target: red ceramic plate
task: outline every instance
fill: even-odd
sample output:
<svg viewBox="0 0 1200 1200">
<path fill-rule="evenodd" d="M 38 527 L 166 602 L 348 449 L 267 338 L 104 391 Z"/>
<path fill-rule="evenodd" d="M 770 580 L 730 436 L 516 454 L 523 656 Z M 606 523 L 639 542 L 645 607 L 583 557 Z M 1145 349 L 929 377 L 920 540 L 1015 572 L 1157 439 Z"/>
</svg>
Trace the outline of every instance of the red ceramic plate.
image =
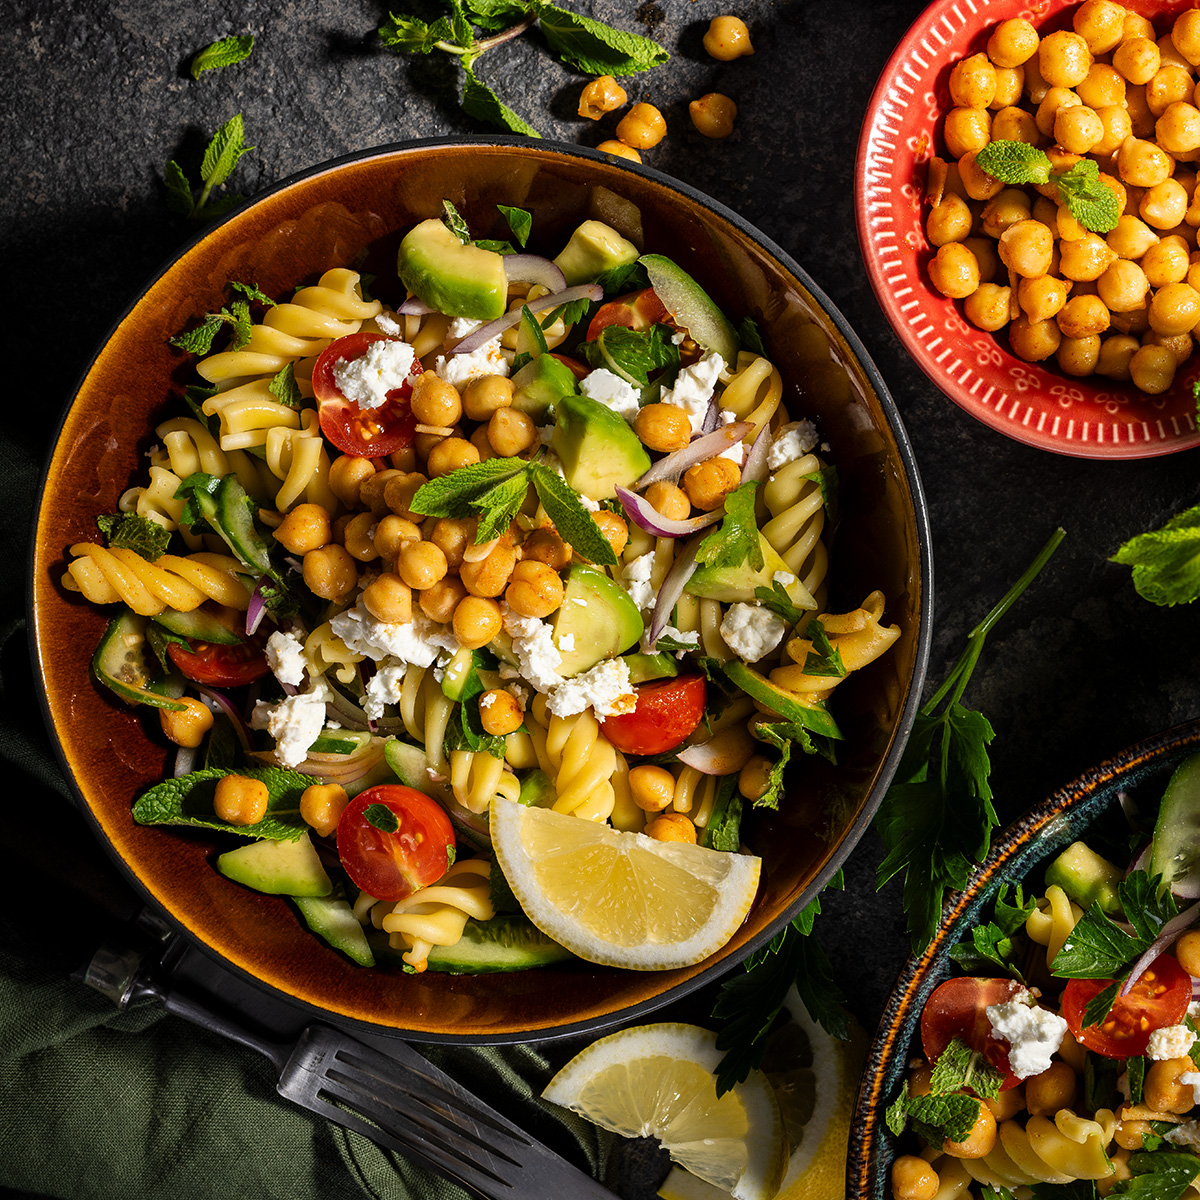
<svg viewBox="0 0 1200 1200">
<path fill-rule="evenodd" d="M 1145 458 L 1200 446 L 1192 384 L 1200 374 L 1200 353 L 1180 370 L 1169 393 L 1147 398 L 1131 386 L 1100 377 L 1068 378 L 1051 367 L 1022 361 L 1009 352 L 1006 342 L 967 323 L 959 304 L 941 295 L 928 283 L 927 264 L 933 251 L 923 231 L 927 208 L 922 202 L 927 165 L 939 142 L 942 118 L 950 106 L 948 81 L 951 65 L 960 58 L 983 50 L 990 30 L 1002 20 L 1023 15 L 1044 32 L 1067 27 L 1077 3 L 1051 0 L 1029 6 L 1013 0 L 981 0 L 965 5 L 956 0 L 937 0 L 926 9 L 897 46 L 875 89 L 863 124 L 856 168 L 856 214 L 861 251 L 878 301 L 907 351 L 945 394 L 974 417 L 1019 442 L 1061 454 L 1087 458 Z M 1154 21 L 1161 34 L 1172 16 L 1192 6 L 1186 2 L 1128 4 Z"/>
</svg>

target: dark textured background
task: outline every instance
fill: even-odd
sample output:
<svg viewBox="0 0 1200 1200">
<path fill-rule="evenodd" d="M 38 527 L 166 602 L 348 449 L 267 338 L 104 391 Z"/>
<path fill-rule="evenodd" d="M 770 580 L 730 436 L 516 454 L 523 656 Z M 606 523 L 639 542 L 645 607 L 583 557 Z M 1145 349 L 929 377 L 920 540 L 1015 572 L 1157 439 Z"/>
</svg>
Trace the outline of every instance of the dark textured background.
<svg viewBox="0 0 1200 1200">
<path fill-rule="evenodd" d="M 1145 735 L 1200 713 L 1196 664 L 1200 627 L 1193 609 L 1156 609 L 1135 595 L 1127 570 L 1106 561 L 1123 540 L 1197 501 L 1196 452 L 1136 462 L 1097 463 L 1030 450 L 978 424 L 945 399 L 907 359 L 871 294 L 854 237 L 852 175 L 859 129 L 871 89 L 893 47 L 921 10 L 918 4 L 746 0 L 733 8 L 715 0 L 583 1 L 581 9 L 621 27 L 653 35 L 673 52 L 669 64 L 625 81 L 632 100 L 647 99 L 663 109 L 670 133 L 644 160 L 731 206 L 792 254 L 848 317 L 889 385 L 914 444 L 931 512 L 935 574 L 935 630 L 929 679 L 938 683 L 963 648 L 965 635 L 1029 562 L 1056 524 L 1069 535 L 1042 579 L 994 633 L 966 699 L 995 725 L 993 787 L 1005 821 L 1083 769 Z M 365 0 L 268 0 L 164 6 L 151 0 L 64 3 L 17 3 L 0 29 L 0 149 L 7 175 L 0 193 L 0 257 L 7 274 L 8 425 L 17 431 L 5 470 L 28 475 L 24 509 L 6 514 L 0 555 L 21 562 L 36 492 L 35 474 L 61 411 L 100 338 L 149 277 L 193 232 L 167 210 L 160 172 L 169 157 L 194 170 L 207 135 L 240 110 L 253 151 L 239 165 L 230 187 L 248 194 L 330 157 L 405 138 L 485 131 L 456 108 L 457 70 L 448 59 L 402 59 L 381 48 L 373 34 L 388 9 Z M 879 842 L 869 833 L 847 863 L 847 891 L 829 896 L 818 926 L 854 1014 L 872 1031 L 906 949 L 896 888 L 874 891 Z M 592 145 L 613 134 L 614 116 L 596 125 L 574 116 L 582 78 L 554 63 L 535 33 L 482 59 L 479 72 L 546 137 Z M 724 65 L 706 57 L 700 39 L 711 16 L 736 10 L 749 25 L 757 53 Z M 691 129 L 686 102 L 709 90 L 725 91 L 740 105 L 736 131 L 727 141 L 709 142 Z M 192 81 L 186 70 L 192 53 L 215 38 L 249 31 L 259 39 L 251 61 Z M 5 705 L 34 751 L 45 745 L 30 698 L 27 664 L 5 662 Z M 22 603 L 19 571 L 0 579 L 6 622 Z"/>
</svg>

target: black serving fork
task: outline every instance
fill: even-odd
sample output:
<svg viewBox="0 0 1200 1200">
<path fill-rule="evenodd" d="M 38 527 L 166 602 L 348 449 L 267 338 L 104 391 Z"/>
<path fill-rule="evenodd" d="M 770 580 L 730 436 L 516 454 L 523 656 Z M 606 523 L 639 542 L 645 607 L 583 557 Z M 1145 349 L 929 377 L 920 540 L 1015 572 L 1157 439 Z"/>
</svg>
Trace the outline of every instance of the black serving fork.
<svg viewBox="0 0 1200 1200">
<path fill-rule="evenodd" d="M 318 1022 L 305 1027 L 294 1044 L 271 1041 L 163 980 L 140 952 L 103 945 L 79 977 L 123 1009 L 140 999 L 155 998 L 171 1013 L 266 1056 L 280 1072 L 276 1088 L 283 1097 L 324 1118 L 420 1163 L 485 1200 L 612 1200 L 613 1194 L 566 1160 L 533 1139 L 497 1111 L 483 1103 L 405 1043 L 388 1041 L 386 1051 Z"/>
</svg>

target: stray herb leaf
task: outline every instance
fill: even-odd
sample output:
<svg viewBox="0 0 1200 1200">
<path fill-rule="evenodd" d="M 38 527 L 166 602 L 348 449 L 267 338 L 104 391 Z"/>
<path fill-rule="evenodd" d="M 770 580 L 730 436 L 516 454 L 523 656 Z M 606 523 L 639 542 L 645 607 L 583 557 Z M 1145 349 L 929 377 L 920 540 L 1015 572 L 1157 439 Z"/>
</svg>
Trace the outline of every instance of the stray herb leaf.
<svg viewBox="0 0 1200 1200">
<path fill-rule="evenodd" d="M 191 62 L 191 72 L 193 79 L 198 79 L 201 73 L 208 70 L 221 69 L 238 63 L 248 58 L 253 50 L 254 40 L 253 35 L 243 35 L 226 37 L 210 44 L 196 53 Z"/>
</svg>

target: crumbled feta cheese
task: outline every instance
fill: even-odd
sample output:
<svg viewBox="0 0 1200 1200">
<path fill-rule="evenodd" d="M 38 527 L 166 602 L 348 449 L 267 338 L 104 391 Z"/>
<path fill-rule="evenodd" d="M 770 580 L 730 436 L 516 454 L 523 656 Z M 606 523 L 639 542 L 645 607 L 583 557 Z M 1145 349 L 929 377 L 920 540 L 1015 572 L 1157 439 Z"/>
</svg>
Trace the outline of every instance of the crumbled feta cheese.
<svg viewBox="0 0 1200 1200">
<path fill-rule="evenodd" d="M 451 321 L 447 333 L 447 337 L 456 341 L 463 339 L 482 327 L 483 321 L 476 319 L 458 316 Z"/>
<path fill-rule="evenodd" d="M 736 464 L 739 468 L 743 465 L 747 450 L 744 442 L 739 441 L 734 443 L 720 453 L 718 457 L 728 459 Z M 720 410 L 721 423 L 727 425 L 733 423 L 736 419 L 736 414 L 730 410 Z"/>
<path fill-rule="evenodd" d="M 385 310 L 379 313 L 375 319 L 375 323 L 379 331 L 389 336 L 398 337 L 402 334 L 401 326 L 394 314 Z"/>
<path fill-rule="evenodd" d="M 252 713 L 251 724 L 254 729 L 266 729 L 276 742 L 274 757 L 278 765 L 285 768 L 296 767 L 306 759 L 308 749 L 320 734 L 325 722 L 325 698 L 320 692 L 311 692 L 286 697 L 275 705 L 259 702 Z"/>
<path fill-rule="evenodd" d="M 554 716 L 565 717 L 582 712 L 591 706 L 598 717 L 632 712 L 636 705 L 636 699 L 630 679 L 627 663 L 621 657 L 603 661 L 587 671 L 561 683 L 550 692 L 546 708 Z"/>
<path fill-rule="evenodd" d="M 1052 1056 L 1060 1048 L 1068 1027 L 1066 1020 L 1059 1015 L 1037 1006 L 1030 991 L 1023 989 L 1006 1002 L 987 1006 L 985 1012 L 991 1027 L 991 1036 L 1008 1042 L 1010 1046 L 1008 1057 L 1010 1068 L 1016 1077 L 1024 1079 L 1041 1073 L 1049 1068 Z"/>
<path fill-rule="evenodd" d="M 404 624 L 379 621 L 360 604 L 332 618 L 330 625 L 332 631 L 348 648 L 377 662 L 389 657 L 411 665 L 427 668 L 433 665 L 441 651 L 456 652 L 460 647 L 451 630 L 432 621 L 418 610 L 414 609 L 412 620 Z"/>
<path fill-rule="evenodd" d="M 654 566 L 656 551 L 649 551 L 626 564 L 623 573 L 623 583 L 630 597 L 641 612 L 645 613 L 653 609 L 656 596 L 656 590 L 651 580 Z"/>
<path fill-rule="evenodd" d="M 557 427 L 553 424 L 537 428 L 539 443 L 546 446 L 550 445 L 556 428 Z"/>
<path fill-rule="evenodd" d="M 583 506 L 587 511 L 595 513 L 600 511 L 601 507 L 600 503 L 581 493 L 578 493 L 578 498 Z"/>
<path fill-rule="evenodd" d="M 558 640 L 558 644 L 560 651 L 572 652 L 575 647 L 575 636 L 572 634 L 564 634 Z"/>
<path fill-rule="evenodd" d="M 590 372 L 580 381 L 579 388 L 581 394 L 602 404 L 630 423 L 634 422 L 640 407 L 638 394 L 628 382 L 605 368 L 596 368 Z"/>
<path fill-rule="evenodd" d="M 469 353 L 436 357 L 435 372 L 442 379 L 460 388 L 474 379 L 491 375 L 509 376 L 510 365 L 501 348 L 501 340 L 498 336 Z"/>
<path fill-rule="evenodd" d="M 747 663 L 756 662 L 776 647 L 785 635 L 788 627 L 786 622 L 770 610 L 759 605 L 736 601 L 725 614 L 720 625 L 720 634 L 731 650 Z"/>
<path fill-rule="evenodd" d="M 790 423 L 782 427 L 777 433 L 768 452 L 768 470 L 776 470 L 808 453 L 817 443 L 816 429 L 812 422 L 804 420 Z"/>
<path fill-rule="evenodd" d="M 661 388 L 660 401 L 681 407 L 688 414 L 693 434 L 700 433 L 716 383 L 726 364 L 719 354 L 711 353 L 680 371 L 671 389 Z"/>
<path fill-rule="evenodd" d="M 402 386 L 406 381 L 414 361 L 413 347 L 406 342 L 390 339 L 372 341 L 363 355 L 353 359 L 338 359 L 333 368 L 334 379 L 340 391 L 362 409 L 375 409 L 386 402 L 388 392 Z"/>
<path fill-rule="evenodd" d="M 520 668 L 520 675 L 539 692 L 547 693 L 564 681 L 557 669 L 562 663 L 562 656 L 554 642 L 551 626 L 535 617 L 524 617 L 502 604 L 503 624 L 512 639 L 512 647 Z"/>
<path fill-rule="evenodd" d="M 265 649 L 266 659 L 271 670 L 280 683 L 292 686 L 299 686 L 303 681 L 308 664 L 301 641 L 295 634 L 287 631 L 277 630 L 269 636 Z"/>
<path fill-rule="evenodd" d="M 1184 1086 L 1191 1086 L 1193 1095 L 1193 1106 L 1200 1105 L 1200 1071 L 1184 1071 L 1178 1077 L 1179 1083 Z"/>
<path fill-rule="evenodd" d="M 1185 1146 L 1200 1149 L 1200 1121 L 1188 1120 L 1173 1127 L 1164 1134 L 1164 1140 L 1174 1145 Z M 1186 1074 L 1196 1074 L 1190 1072 Z"/>
<path fill-rule="evenodd" d="M 379 667 L 366 684 L 363 709 L 369 720 L 378 720 L 383 717 L 385 706 L 399 704 L 406 667 L 405 663 L 389 663 Z"/>
<path fill-rule="evenodd" d="M 497 697 L 494 690 L 489 690 L 483 694 L 480 699 L 479 706 L 481 710 L 489 708 L 497 702 Z"/>
<path fill-rule="evenodd" d="M 1148 1041 L 1146 1054 L 1153 1060 L 1162 1061 L 1183 1057 L 1187 1055 L 1196 1041 L 1196 1035 L 1184 1025 L 1172 1025 L 1152 1030 Z"/>
<path fill-rule="evenodd" d="M 1200 1021 L 1200 1000 L 1194 1000 L 1189 1003 L 1186 1014 L 1193 1022 Z"/>
<path fill-rule="evenodd" d="M 774 583 L 778 583 L 785 589 L 795 583 L 798 578 L 793 574 L 786 571 L 778 571 L 773 574 L 772 578 Z"/>
</svg>

